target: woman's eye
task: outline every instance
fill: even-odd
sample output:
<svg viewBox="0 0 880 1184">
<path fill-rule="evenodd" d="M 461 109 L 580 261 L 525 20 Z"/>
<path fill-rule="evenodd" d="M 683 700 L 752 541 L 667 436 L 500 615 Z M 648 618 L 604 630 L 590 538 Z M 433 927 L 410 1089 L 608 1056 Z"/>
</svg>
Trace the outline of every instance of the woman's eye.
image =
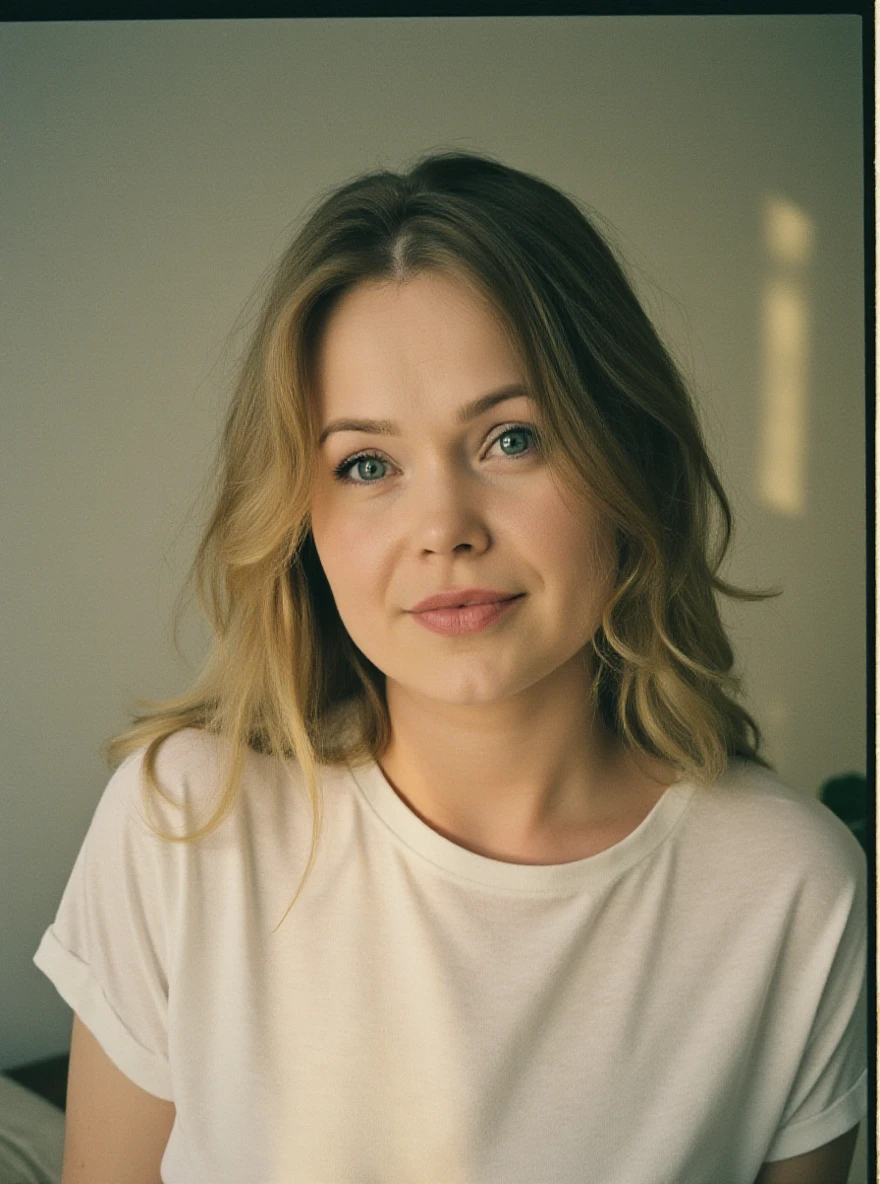
<svg viewBox="0 0 880 1184">
<path fill-rule="evenodd" d="M 354 466 L 369 462 L 373 465 L 387 466 L 388 462 L 379 453 L 363 451 L 346 458 L 333 468 L 334 479 L 353 484 L 377 484 L 381 478 L 374 480 L 356 480 L 349 475 Z M 526 435 L 532 442 L 531 454 L 538 450 L 539 444 L 538 432 L 534 427 L 525 425 L 512 425 L 503 429 L 492 442 L 491 447 L 509 437 L 513 439 Z M 518 451 L 502 453 L 513 460 L 523 454 L 523 449 L 519 447 Z"/>
</svg>

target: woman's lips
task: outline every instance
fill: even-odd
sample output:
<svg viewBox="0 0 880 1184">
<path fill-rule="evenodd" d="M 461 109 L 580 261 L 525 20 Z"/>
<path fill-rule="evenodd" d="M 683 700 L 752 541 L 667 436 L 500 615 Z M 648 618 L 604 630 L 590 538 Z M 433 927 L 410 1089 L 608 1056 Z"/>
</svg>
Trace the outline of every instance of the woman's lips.
<svg viewBox="0 0 880 1184">
<path fill-rule="evenodd" d="M 480 630 L 509 614 L 523 598 L 524 593 L 510 599 L 455 608 L 436 609 L 410 614 L 414 620 L 433 632 L 445 635 L 456 635 L 472 633 Z"/>
</svg>

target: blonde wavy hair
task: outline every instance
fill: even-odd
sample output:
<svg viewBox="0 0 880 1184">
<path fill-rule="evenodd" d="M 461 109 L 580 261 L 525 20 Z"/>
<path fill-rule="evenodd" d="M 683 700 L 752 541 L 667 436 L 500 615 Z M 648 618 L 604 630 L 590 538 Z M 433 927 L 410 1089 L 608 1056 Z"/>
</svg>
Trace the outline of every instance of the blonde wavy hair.
<svg viewBox="0 0 880 1184">
<path fill-rule="evenodd" d="M 468 151 L 441 151 L 423 155 L 404 172 L 376 169 L 317 198 L 272 274 L 227 414 L 216 467 L 214 505 L 187 579 L 213 629 L 213 644 L 193 687 L 174 699 L 136 701 L 131 725 L 103 746 L 111 767 L 145 745 L 141 791 L 166 797 L 156 777 L 156 758 L 163 741 L 184 727 L 223 736 L 230 760 L 218 808 L 206 824 L 183 836 L 152 829 L 168 841 L 191 842 L 217 829 L 235 802 L 248 750 L 300 763 L 313 811 L 312 846 L 294 906 L 318 855 L 322 823 L 321 768 L 381 759 L 391 737 L 383 674 L 354 646 L 339 616 L 310 531 L 310 494 L 318 451 L 312 380 L 316 344 L 331 307 L 344 291 L 365 280 L 405 280 L 431 268 L 459 277 L 491 303 L 516 352 L 541 414 L 543 454 L 567 487 L 595 498 L 614 522 L 618 564 L 616 585 L 592 642 L 594 703 L 608 728 L 635 752 L 662 759 L 704 785 L 720 776 L 733 756 L 771 767 L 758 753 L 761 732 L 743 705 L 733 654 L 716 606 L 716 595 L 759 601 L 779 591 L 746 591 L 718 577 L 733 534 L 731 508 L 709 457 L 683 377 L 641 306 L 616 255 L 579 202 L 537 177 Z"/>
</svg>

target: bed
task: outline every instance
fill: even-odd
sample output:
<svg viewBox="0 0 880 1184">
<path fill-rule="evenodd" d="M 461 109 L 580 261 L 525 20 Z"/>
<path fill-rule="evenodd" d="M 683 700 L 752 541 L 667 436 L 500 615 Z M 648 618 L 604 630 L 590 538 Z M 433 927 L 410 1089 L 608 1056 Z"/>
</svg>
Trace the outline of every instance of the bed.
<svg viewBox="0 0 880 1184">
<path fill-rule="evenodd" d="M 0 1184 L 60 1184 L 62 1164 L 67 1075 L 69 1055 L 64 1054 L 5 1070 L 0 1075 Z"/>
</svg>

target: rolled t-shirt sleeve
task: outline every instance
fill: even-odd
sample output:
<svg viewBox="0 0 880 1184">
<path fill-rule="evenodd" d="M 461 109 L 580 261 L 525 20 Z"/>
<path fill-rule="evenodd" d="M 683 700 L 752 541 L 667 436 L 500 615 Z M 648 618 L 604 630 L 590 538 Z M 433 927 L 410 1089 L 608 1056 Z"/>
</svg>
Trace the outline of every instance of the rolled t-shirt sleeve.
<svg viewBox="0 0 880 1184">
<path fill-rule="evenodd" d="M 137 751 L 120 764 L 102 794 L 64 890 L 54 921 L 46 930 L 32 960 L 98 1040 L 107 1055 L 134 1083 L 155 1096 L 173 1101 L 167 1037 L 168 973 L 165 908 L 168 885 L 162 882 L 157 845 L 164 841 L 150 831 L 143 815 L 139 786 L 144 750 Z"/>
<path fill-rule="evenodd" d="M 834 893 L 823 891 L 824 924 L 815 931 L 811 954 L 806 952 L 801 971 L 801 991 L 792 983 L 792 1023 L 803 1023 L 808 1036 L 779 1128 L 766 1157 L 769 1162 L 792 1157 L 828 1143 L 856 1125 L 867 1113 L 867 860 L 855 837 L 848 836 L 848 871 L 838 877 Z M 824 974 L 814 996 L 808 986 Z"/>
</svg>

